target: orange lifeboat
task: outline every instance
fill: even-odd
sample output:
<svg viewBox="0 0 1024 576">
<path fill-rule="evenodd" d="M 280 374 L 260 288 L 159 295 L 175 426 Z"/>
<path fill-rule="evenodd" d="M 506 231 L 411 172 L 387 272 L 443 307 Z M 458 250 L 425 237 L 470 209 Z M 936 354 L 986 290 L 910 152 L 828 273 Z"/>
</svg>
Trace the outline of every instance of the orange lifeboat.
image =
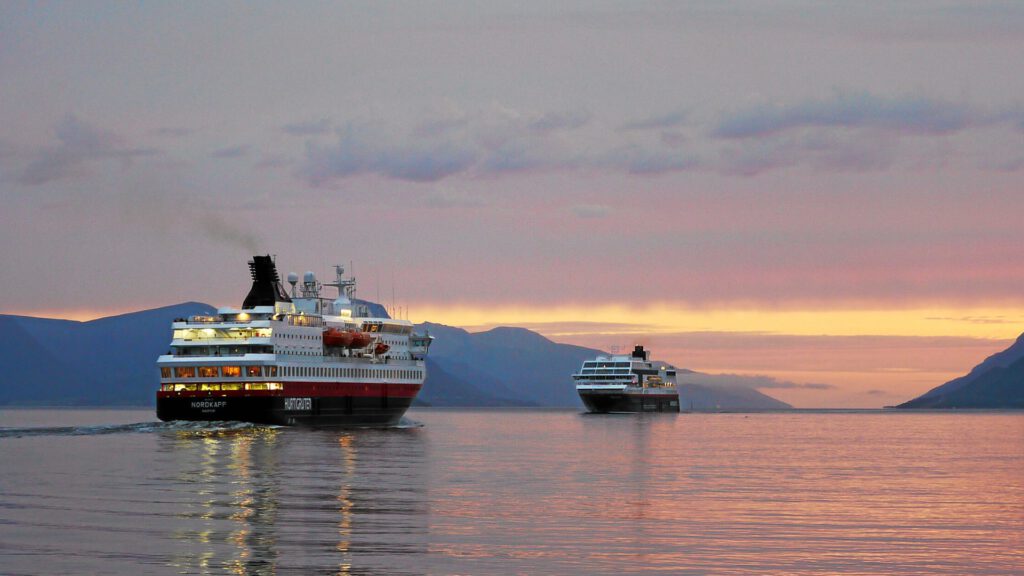
<svg viewBox="0 0 1024 576">
<path fill-rule="evenodd" d="M 358 332 L 350 332 L 352 335 L 352 340 L 348 346 L 348 347 L 353 349 L 364 348 L 371 344 L 373 340 L 372 336 L 366 333 Z"/>
<path fill-rule="evenodd" d="M 327 328 L 323 334 L 323 341 L 325 346 L 334 347 L 346 347 L 350 345 L 353 339 L 353 334 L 352 332 L 335 328 Z"/>
<path fill-rule="evenodd" d="M 389 344 L 377 343 L 374 349 L 374 353 L 378 355 L 386 353 L 390 348 Z"/>
</svg>

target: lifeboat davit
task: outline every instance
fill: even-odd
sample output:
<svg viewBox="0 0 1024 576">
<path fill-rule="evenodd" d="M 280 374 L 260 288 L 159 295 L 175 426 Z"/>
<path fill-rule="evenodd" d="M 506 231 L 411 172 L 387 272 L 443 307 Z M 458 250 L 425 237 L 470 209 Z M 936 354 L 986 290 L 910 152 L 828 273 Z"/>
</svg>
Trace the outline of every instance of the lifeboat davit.
<svg viewBox="0 0 1024 576">
<path fill-rule="evenodd" d="M 323 341 L 325 346 L 334 347 L 347 347 L 352 343 L 353 337 L 353 333 L 349 331 L 335 328 L 327 328 L 323 334 Z"/>
<path fill-rule="evenodd" d="M 350 332 L 352 335 L 352 341 L 348 345 L 349 348 L 355 349 L 364 348 L 371 344 L 373 340 L 372 336 L 368 334 L 360 332 Z"/>
<path fill-rule="evenodd" d="M 374 353 L 378 355 L 386 353 L 390 348 L 389 344 L 377 343 L 374 349 Z"/>
</svg>

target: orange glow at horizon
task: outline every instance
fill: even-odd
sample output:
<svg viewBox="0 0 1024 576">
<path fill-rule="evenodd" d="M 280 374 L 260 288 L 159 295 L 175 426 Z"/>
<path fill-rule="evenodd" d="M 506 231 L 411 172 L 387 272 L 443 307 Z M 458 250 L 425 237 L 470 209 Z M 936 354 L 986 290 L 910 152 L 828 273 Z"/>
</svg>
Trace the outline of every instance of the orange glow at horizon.
<svg viewBox="0 0 1024 576">
<path fill-rule="evenodd" d="M 761 387 L 762 392 L 801 408 L 872 408 L 901 403 L 966 372 L 989 355 L 1004 349 L 1024 331 L 1024 308 L 943 308 L 795 310 L 761 309 L 720 309 L 698 310 L 679 306 L 661 305 L 634 309 L 616 305 L 549 307 L 434 307 L 421 305 L 414 308 L 414 322 L 426 319 L 475 331 L 502 325 L 519 325 L 541 333 L 555 341 L 605 350 L 641 343 L 649 346 L 660 359 L 703 373 L 767 376 L 792 387 Z M 729 346 L 693 342 L 693 335 L 715 333 L 734 340 Z M 856 344 L 843 346 L 837 340 L 856 340 Z M 897 344 L 891 339 L 911 341 Z"/>
<path fill-rule="evenodd" d="M 905 401 L 964 373 L 991 354 L 1003 350 L 1024 331 L 1024 308 L 1015 306 L 800 309 L 738 308 L 698 309 L 665 303 L 635 308 L 617 304 L 548 306 L 416 304 L 410 307 L 412 322 L 430 321 L 480 332 L 497 326 L 521 326 L 538 332 L 555 341 L 605 350 L 643 342 L 661 359 L 703 373 L 769 377 L 798 386 L 762 388 L 763 392 L 799 407 L 876 407 Z M 2 312 L 15 315 L 84 321 L 136 311 L 71 309 Z M 697 338 L 711 334 L 728 340 Z"/>
<path fill-rule="evenodd" d="M 0 311 L 2 315 L 20 316 L 45 319 L 85 322 L 98 319 L 130 313 L 138 311 L 137 309 L 115 309 L 105 310 L 83 309 L 36 309 L 32 310 L 8 310 Z"/>
<path fill-rule="evenodd" d="M 444 306 L 421 304 L 412 308 L 412 321 L 417 322 L 430 321 L 464 328 L 485 330 L 497 326 L 519 326 L 534 327 L 552 337 L 591 334 L 649 334 L 691 332 L 728 332 L 812 336 L 892 336 L 925 337 L 947 336 L 992 339 L 1014 339 L 1024 331 L 1024 307 L 925 307 L 887 308 L 782 309 L 732 308 L 700 309 L 664 304 L 633 308 L 616 304 L 551 306 Z M 592 329 L 586 327 L 558 330 L 556 324 L 592 324 Z"/>
</svg>

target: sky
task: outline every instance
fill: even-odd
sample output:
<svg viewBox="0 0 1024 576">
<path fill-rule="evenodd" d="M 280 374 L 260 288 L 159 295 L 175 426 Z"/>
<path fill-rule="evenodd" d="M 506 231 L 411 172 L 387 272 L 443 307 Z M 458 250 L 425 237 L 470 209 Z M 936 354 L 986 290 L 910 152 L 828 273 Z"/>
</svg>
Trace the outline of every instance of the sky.
<svg viewBox="0 0 1024 576">
<path fill-rule="evenodd" d="M 1024 333 L 1024 74 L 1024 3 L 948 1 L 873 3 L 765 2 L 296 2 L 2 2 L 0 13 L 0 313 L 87 319 L 192 300 L 238 307 L 249 286 L 247 261 L 254 253 L 275 254 L 282 272 L 311 270 L 326 278 L 336 263 L 351 264 L 363 297 L 380 301 L 408 317 L 480 330 L 499 325 L 526 326 L 559 341 L 610 349 L 644 343 L 660 358 L 699 371 L 762 376 L 760 390 L 800 407 L 876 407 L 902 402 L 965 372 Z"/>
</svg>

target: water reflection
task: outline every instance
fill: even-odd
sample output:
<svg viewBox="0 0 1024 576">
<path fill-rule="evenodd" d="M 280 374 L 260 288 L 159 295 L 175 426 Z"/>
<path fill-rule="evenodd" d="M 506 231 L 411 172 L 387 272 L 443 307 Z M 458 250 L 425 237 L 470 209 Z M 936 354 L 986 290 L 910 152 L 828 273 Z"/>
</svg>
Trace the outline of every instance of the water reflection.
<svg viewBox="0 0 1024 576">
<path fill-rule="evenodd" d="M 176 571 L 192 573 L 276 574 L 280 572 L 339 574 L 422 573 L 415 562 L 396 562 L 395 554 L 424 554 L 427 528 L 423 440 L 419 430 L 324 431 L 256 427 L 240 430 L 169 432 L 160 437 L 160 450 L 173 458 L 177 466 L 173 485 L 180 503 L 177 528 L 170 533 L 176 546 L 170 564 Z"/>
<path fill-rule="evenodd" d="M 416 416 L 426 427 L 412 430 L 346 432 L 245 427 L 230 429 L 146 423 L 109 431 L 109 426 L 67 432 L 61 411 L 38 423 L 52 431 L 0 438 L 0 572 L 15 574 L 419 574 L 766 574 L 1021 574 L 1024 527 L 1024 417 L 1021 413 L 965 414 L 688 414 L 670 418 L 651 415 L 593 418 L 564 411 L 428 411 Z"/>
</svg>

